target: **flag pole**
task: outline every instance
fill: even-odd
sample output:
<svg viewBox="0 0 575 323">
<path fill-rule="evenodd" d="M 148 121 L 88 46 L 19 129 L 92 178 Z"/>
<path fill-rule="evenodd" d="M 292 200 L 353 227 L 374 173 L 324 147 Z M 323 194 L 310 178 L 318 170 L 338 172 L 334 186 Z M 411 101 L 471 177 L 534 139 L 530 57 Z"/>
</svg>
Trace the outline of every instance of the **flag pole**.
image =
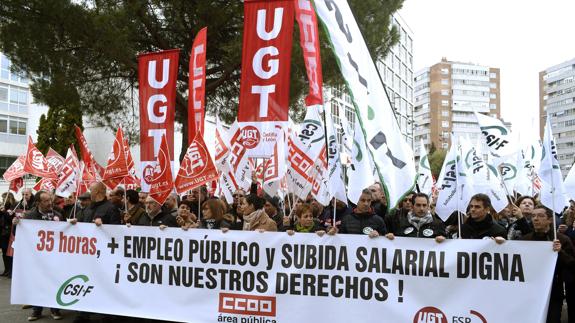
<svg viewBox="0 0 575 323">
<path fill-rule="evenodd" d="M 79 197 L 78 195 L 81 183 L 82 183 L 82 179 L 84 167 L 84 163 L 82 162 L 79 169 L 80 171 L 78 179 L 76 182 L 76 193 L 75 191 L 76 197 L 76 202 L 74 203 L 73 214 L 73 219 L 76 219 L 76 215 L 77 205 Z"/>
<path fill-rule="evenodd" d="M 462 219 L 461 220 L 462 215 L 460 211 L 459 210 L 459 205 L 461 198 L 461 192 L 459 188 L 459 175 L 460 177 L 459 171 L 458 162 L 457 158 L 462 155 L 461 147 L 458 145 L 459 143 L 457 142 L 457 149 L 458 153 L 456 156 L 455 162 L 456 182 L 456 188 L 457 196 L 456 211 L 458 223 L 458 239 L 462 239 L 461 229 Z"/>
</svg>

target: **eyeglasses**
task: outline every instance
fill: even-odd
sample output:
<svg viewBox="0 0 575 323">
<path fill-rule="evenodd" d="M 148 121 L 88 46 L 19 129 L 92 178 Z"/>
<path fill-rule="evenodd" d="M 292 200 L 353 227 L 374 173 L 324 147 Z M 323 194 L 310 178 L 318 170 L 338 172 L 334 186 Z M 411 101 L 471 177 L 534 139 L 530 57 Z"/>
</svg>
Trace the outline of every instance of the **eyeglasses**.
<svg viewBox="0 0 575 323">
<path fill-rule="evenodd" d="M 234 194 L 231 196 L 236 197 L 244 197 L 244 195 L 240 194 Z"/>
</svg>

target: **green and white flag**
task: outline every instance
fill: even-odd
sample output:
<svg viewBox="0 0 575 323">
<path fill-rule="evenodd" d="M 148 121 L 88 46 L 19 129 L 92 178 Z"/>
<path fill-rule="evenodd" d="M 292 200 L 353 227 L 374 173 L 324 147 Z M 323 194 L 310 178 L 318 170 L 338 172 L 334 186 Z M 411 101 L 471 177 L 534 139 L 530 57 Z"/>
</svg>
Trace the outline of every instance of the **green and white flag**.
<svg viewBox="0 0 575 323">
<path fill-rule="evenodd" d="M 461 196 L 460 197 L 461 189 L 461 177 L 457 169 L 458 147 L 455 136 L 452 139 L 452 144 L 446 156 L 439 176 L 437 181 L 438 195 L 436 203 L 436 214 L 444 221 L 446 221 L 452 213 L 456 211 L 459 207 Z"/>
<path fill-rule="evenodd" d="M 385 187 L 390 207 L 395 206 L 405 194 L 413 189 L 417 175 L 413 158 L 413 152 L 402 136 L 385 90 L 358 26 L 349 6 L 345 0 L 318 0 L 314 2 L 317 14 L 324 26 L 330 40 L 344 78 L 351 93 L 356 110 L 367 144 L 380 178 Z"/>
<path fill-rule="evenodd" d="M 351 154 L 352 163 L 347 172 L 348 178 L 348 192 L 347 190 L 348 199 L 355 204 L 357 204 L 361 195 L 362 190 L 370 186 L 376 181 L 373 175 L 373 162 L 371 161 L 371 157 L 367 149 L 365 141 L 359 122 L 356 116 L 355 125 L 355 129 L 352 149 Z"/>
<path fill-rule="evenodd" d="M 420 156 L 418 170 L 418 177 L 417 184 L 420 192 L 424 193 L 431 197 L 433 186 L 433 177 L 431 171 L 427 152 L 424 145 L 423 140 L 420 140 Z"/>
<path fill-rule="evenodd" d="M 544 133 L 542 154 L 541 165 L 539 169 L 539 174 L 542 184 L 540 194 L 541 203 L 555 212 L 560 213 L 563 211 L 564 207 L 569 205 L 566 195 L 561 172 L 560 165 L 557 158 L 557 150 L 552 133 L 550 121 L 550 117 L 548 114 Z"/>
<path fill-rule="evenodd" d="M 519 146 L 517 140 L 505 126 L 501 120 L 494 118 L 475 112 L 475 115 L 479 124 L 482 134 L 483 141 L 487 146 L 491 154 L 495 157 L 501 157 L 511 155 L 517 152 Z"/>
<path fill-rule="evenodd" d="M 575 200 L 575 163 L 571 168 L 567 176 L 564 181 L 564 186 L 567 196 L 567 198 L 571 200 Z"/>
<path fill-rule="evenodd" d="M 462 181 L 463 185 L 462 200 L 466 207 L 471 197 L 476 194 L 481 193 L 488 195 L 490 197 L 493 208 L 498 212 L 502 211 L 508 204 L 506 191 L 500 179 L 497 174 L 497 170 L 487 164 L 483 158 L 471 144 L 470 142 L 463 138 L 460 138 L 461 148 L 461 164 L 460 171 L 465 174 Z"/>
</svg>

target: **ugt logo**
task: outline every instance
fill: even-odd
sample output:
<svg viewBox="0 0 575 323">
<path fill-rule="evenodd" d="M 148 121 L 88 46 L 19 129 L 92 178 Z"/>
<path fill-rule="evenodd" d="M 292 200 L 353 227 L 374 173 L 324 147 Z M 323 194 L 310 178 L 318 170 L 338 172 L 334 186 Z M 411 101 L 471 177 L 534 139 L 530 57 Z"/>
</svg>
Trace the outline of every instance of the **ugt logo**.
<svg viewBox="0 0 575 323">
<path fill-rule="evenodd" d="M 86 295 L 92 292 L 94 286 L 86 284 L 89 280 L 88 276 L 82 275 L 77 275 L 70 278 L 63 283 L 60 287 L 57 293 L 56 298 L 57 303 L 61 306 L 70 306 L 75 304 L 81 299 L 78 297 L 86 297 Z"/>
<path fill-rule="evenodd" d="M 421 309 L 414 315 L 413 323 L 448 323 L 446 315 L 439 309 L 435 307 L 428 306 Z"/>
</svg>

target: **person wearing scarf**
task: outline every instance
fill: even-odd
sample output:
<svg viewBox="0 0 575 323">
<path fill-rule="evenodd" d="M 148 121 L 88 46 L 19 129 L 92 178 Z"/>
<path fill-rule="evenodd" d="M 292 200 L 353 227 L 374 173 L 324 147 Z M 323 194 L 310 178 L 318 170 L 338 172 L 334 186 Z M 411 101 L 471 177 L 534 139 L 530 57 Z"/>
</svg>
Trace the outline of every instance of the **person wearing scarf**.
<svg viewBox="0 0 575 323">
<path fill-rule="evenodd" d="M 396 236 L 426 238 L 435 238 L 437 242 L 441 242 L 445 240 L 445 226 L 441 220 L 434 218 L 430 210 L 430 201 L 428 196 L 423 193 L 417 193 L 412 196 L 412 210 L 408 212 L 407 216 L 400 219 L 395 234 Z"/>
<path fill-rule="evenodd" d="M 266 201 L 254 194 L 248 194 L 245 198 L 241 199 L 240 203 L 243 214 L 243 231 L 258 231 L 262 232 L 266 231 L 270 231 L 274 232 L 277 231 L 277 226 L 274 220 L 273 220 L 268 216 L 263 208 Z"/>
<path fill-rule="evenodd" d="M 320 236 L 323 236 L 326 232 L 320 224 L 319 220 L 314 215 L 313 209 L 312 205 L 308 203 L 304 203 L 295 210 L 296 220 L 293 226 L 287 229 L 286 231 L 289 235 L 293 235 L 295 232 L 302 233 L 316 233 Z"/>
</svg>

